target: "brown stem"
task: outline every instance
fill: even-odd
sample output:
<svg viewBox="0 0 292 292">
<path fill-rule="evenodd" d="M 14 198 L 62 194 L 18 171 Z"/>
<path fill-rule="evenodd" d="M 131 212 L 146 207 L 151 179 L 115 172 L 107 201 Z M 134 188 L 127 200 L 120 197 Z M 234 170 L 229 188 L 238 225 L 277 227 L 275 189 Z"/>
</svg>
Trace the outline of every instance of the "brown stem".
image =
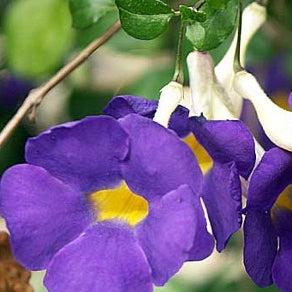
<svg viewBox="0 0 292 292">
<path fill-rule="evenodd" d="M 108 29 L 103 35 L 92 42 L 71 61 L 61 69 L 51 78 L 44 84 L 37 88 L 30 91 L 29 95 L 26 98 L 16 113 L 6 125 L 2 130 L 0 134 L 0 150 L 12 134 L 13 132 L 20 123 L 27 113 L 31 112 L 33 114 L 29 117 L 34 120 L 34 116 L 35 109 L 42 101 L 48 92 L 58 84 L 64 79 L 73 71 L 84 62 L 87 58 L 101 46 L 109 40 L 121 27 L 120 21 L 117 21 L 113 26 Z"/>
</svg>

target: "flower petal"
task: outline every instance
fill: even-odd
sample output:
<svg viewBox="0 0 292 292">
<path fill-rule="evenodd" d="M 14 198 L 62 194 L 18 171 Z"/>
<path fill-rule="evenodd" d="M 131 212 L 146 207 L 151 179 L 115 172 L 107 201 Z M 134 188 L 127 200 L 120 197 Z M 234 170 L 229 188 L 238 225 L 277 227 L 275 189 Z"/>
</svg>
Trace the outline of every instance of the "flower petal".
<svg viewBox="0 0 292 292">
<path fill-rule="evenodd" d="M 220 253 L 224 249 L 231 235 L 240 228 L 242 220 L 242 215 L 241 211 L 242 207 L 241 198 L 241 184 L 236 166 L 234 162 L 222 164 L 216 162 L 213 167 L 206 176 L 203 185 L 203 197 L 208 213 L 213 232 L 217 242 L 217 249 Z"/>
<path fill-rule="evenodd" d="M 104 113 L 118 119 L 123 117 L 131 113 L 135 113 L 148 118 L 153 118 L 156 111 L 158 105 L 158 101 L 154 100 L 149 100 L 141 97 L 135 96 L 125 95 L 123 96 L 118 96 L 112 99 L 108 104 L 104 110 Z M 190 131 L 187 124 L 189 112 L 186 108 L 182 106 L 178 106 L 171 116 L 169 123 L 169 128 L 175 131 L 180 137 L 184 137 L 188 135 Z"/>
<path fill-rule="evenodd" d="M 89 117 L 77 122 L 69 124 L 61 125 L 28 140 L 26 147 L 26 159 L 28 163 L 43 167 L 56 177 L 75 188 L 84 192 L 89 192 L 117 186 L 121 179 L 119 161 L 124 159 L 128 152 L 128 136 L 120 126 L 116 120 L 110 117 L 100 116 L 102 117 Z"/>
<path fill-rule="evenodd" d="M 272 274 L 275 286 L 284 292 L 288 292 L 291 291 L 292 283 L 292 212 L 284 208 L 277 208 L 274 212 L 277 229 L 278 233 L 280 237 L 280 247 L 275 259 L 272 271 Z"/>
<path fill-rule="evenodd" d="M 288 104 L 291 110 L 292 108 L 292 91 L 291 91 L 288 97 Z"/>
<path fill-rule="evenodd" d="M 284 244 L 281 244 L 280 251 L 277 253 L 273 267 L 273 278 L 275 286 L 281 291 L 285 292 L 289 292 L 291 291 L 292 283 L 292 242 L 290 239 L 290 241 L 283 245 Z"/>
<path fill-rule="evenodd" d="M 198 117 L 191 117 L 189 120 L 189 125 L 191 130 L 201 145 L 205 148 L 215 162 L 224 163 L 234 161 L 239 172 L 243 177 L 247 179 L 253 168 L 255 160 L 254 142 L 252 136 L 246 127 L 242 122 L 237 120 L 229 121 L 208 121 L 202 116 Z"/>
<path fill-rule="evenodd" d="M 206 220 L 203 209 L 201 204 L 200 199 L 195 199 L 195 205 L 196 227 L 195 238 L 194 236 L 193 246 L 189 252 L 189 255 L 188 260 L 191 261 L 197 261 L 202 260 L 208 257 L 212 252 L 214 248 L 214 239 L 212 235 L 207 231 L 207 225 Z"/>
<path fill-rule="evenodd" d="M 178 135 L 178 136 L 182 138 L 187 136 L 190 132 L 190 130 L 188 124 L 189 111 L 188 109 L 184 107 L 179 105 L 173 113 L 169 121 L 169 128 L 175 131 Z"/>
<path fill-rule="evenodd" d="M 195 157 L 187 145 L 179 139 L 175 133 L 165 128 L 149 119 L 133 114 L 131 114 L 120 120 L 121 125 L 129 133 L 131 146 L 129 158 L 123 162 L 122 167 L 123 175 L 127 184 L 134 193 L 144 196 L 148 201 L 158 196 L 162 196 L 168 192 L 175 189 L 183 184 L 188 184 L 197 195 L 201 194 L 202 174 Z"/>
<path fill-rule="evenodd" d="M 154 284 L 161 286 L 165 284 L 172 275 L 174 275 L 188 258 L 188 253 L 193 244 L 195 233 L 197 226 L 194 204 L 194 195 L 191 190 L 186 184 L 154 201 L 150 205 L 149 214 L 145 220 L 141 224 L 136 227 L 136 232 L 141 246 L 145 253 L 152 270 L 152 276 Z"/>
<path fill-rule="evenodd" d="M 14 166 L 6 171 L 2 178 L 1 185 L 1 205 L 4 218 L 6 219 L 11 236 L 12 249 L 16 257 L 23 265 L 32 270 L 37 270 L 45 268 L 52 257 L 59 249 L 75 238 L 92 222 L 93 218 L 86 198 L 82 196 L 70 187 L 59 180 L 51 176 L 47 171 L 42 168 L 35 166 L 24 164 Z"/>
<path fill-rule="evenodd" d="M 269 214 L 270 213 L 261 211 L 252 210 L 247 212 L 244 224 L 244 264 L 247 272 L 254 282 L 261 287 L 265 287 L 270 285 L 273 283 L 272 278 L 272 267 L 277 250 L 277 236 Z"/>
<path fill-rule="evenodd" d="M 255 208 L 261 210 L 270 210 L 273 205 L 281 192 L 290 184 L 292 184 L 292 153 L 279 148 L 275 147 L 265 153 L 261 161 L 255 170 L 251 178 L 249 187 L 247 205 L 247 209 L 251 208 Z"/>
<path fill-rule="evenodd" d="M 128 95 L 118 96 L 113 98 L 107 105 L 103 110 L 104 114 L 109 115 L 117 119 L 121 118 L 131 113 L 136 113 L 146 117 L 153 118 L 156 111 L 158 105 L 158 101 L 154 100 L 149 100 L 141 97 Z"/>
<path fill-rule="evenodd" d="M 134 237 L 131 229 L 125 225 L 120 225 L 109 222 L 99 223 L 87 229 L 85 233 L 59 251 L 49 265 L 44 282 L 49 291 L 56 292 L 72 291 L 85 292 L 91 291 L 94 292 L 119 292 L 123 291 L 132 292 L 152 292 L 152 286 L 150 269 L 144 254 Z"/>
</svg>

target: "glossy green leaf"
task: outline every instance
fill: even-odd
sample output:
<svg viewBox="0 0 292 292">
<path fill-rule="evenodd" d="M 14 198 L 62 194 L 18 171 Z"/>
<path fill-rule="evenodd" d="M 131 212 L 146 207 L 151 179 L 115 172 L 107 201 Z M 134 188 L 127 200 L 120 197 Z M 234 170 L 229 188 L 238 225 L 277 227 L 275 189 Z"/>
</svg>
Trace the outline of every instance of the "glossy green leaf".
<svg viewBox="0 0 292 292">
<path fill-rule="evenodd" d="M 191 22 L 195 21 L 204 22 L 206 19 L 206 13 L 202 11 L 196 11 L 190 7 L 188 7 L 184 5 L 180 5 L 179 8 L 181 15 L 182 22 L 183 21 L 187 21 Z"/>
<path fill-rule="evenodd" d="M 208 51 L 217 47 L 230 35 L 234 28 L 236 24 L 237 17 L 238 11 L 238 0 L 230 0 L 227 4 L 225 9 L 215 9 L 211 7 L 208 3 L 204 4 L 200 11 L 206 12 L 207 18 L 205 22 L 194 22 L 193 24 L 189 24 L 187 27 L 186 35 L 194 47 L 196 49 L 200 51 Z"/>
<path fill-rule="evenodd" d="M 5 48 L 8 64 L 11 69 L 21 75 L 27 77 L 39 77 L 50 74 L 59 66 L 64 56 L 71 44 L 73 30 L 71 29 L 70 20 L 70 14 L 68 10 L 68 2 L 61 0 L 22 0 L 12 2 L 7 13 L 4 21 L 5 31 Z"/>
<path fill-rule="evenodd" d="M 73 27 L 80 29 L 90 26 L 98 21 L 102 17 L 108 13 L 116 9 L 115 2 L 114 0 L 70 0 L 69 4 L 72 17 L 72 21 Z"/>
<path fill-rule="evenodd" d="M 124 30 L 130 35 L 136 38 L 141 39 L 154 39 L 165 31 L 168 23 L 171 18 L 174 14 L 174 11 L 166 4 L 160 0 L 116 0 L 116 5 L 118 6 L 121 23 Z"/>
</svg>

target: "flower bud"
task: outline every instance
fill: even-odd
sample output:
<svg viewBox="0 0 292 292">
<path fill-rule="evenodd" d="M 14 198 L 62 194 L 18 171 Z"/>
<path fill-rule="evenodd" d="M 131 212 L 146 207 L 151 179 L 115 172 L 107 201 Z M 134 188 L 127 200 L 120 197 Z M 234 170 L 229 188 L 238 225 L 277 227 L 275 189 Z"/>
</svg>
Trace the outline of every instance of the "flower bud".
<svg viewBox="0 0 292 292">
<path fill-rule="evenodd" d="M 169 120 L 171 115 L 174 111 L 181 101 L 183 97 L 183 88 L 182 84 L 179 83 L 174 81 L 172 81 L 169 83 L 161 89 L 161 92 L 158 105 L 157 110 L 153 119 L 156 122 L 160 124 L 165 127 L 168 127 Z"/>
<path fill-rule="evenodd" d="M 190 109 L 190 116 L 198 116 L 202 114 L 208 119 L 233 119 L 233 105 L 226 91 L 218 81 L 215 75 L 213 62 L 211 57 L 209 54 L 195 51 L 188 55 L 187 62 L 189 71 L 192 102 Z"/>
<path fill-rule="evenodd" d="M 209 54 L 196 51 L 189 53 L 187 59 L 187 63 L 189 72 L 190 84 L 192 103 L 190 110 L 190 116 L 199 116 L 203 113 L 204 116 L 208 119 L 210 119 L 212 115 L 212 110 L 211 106 L 212 100 L 212 85 L 214 82 L 215 77 L 214 72 L 214 66 L 212 58 Z"/>
</svg>

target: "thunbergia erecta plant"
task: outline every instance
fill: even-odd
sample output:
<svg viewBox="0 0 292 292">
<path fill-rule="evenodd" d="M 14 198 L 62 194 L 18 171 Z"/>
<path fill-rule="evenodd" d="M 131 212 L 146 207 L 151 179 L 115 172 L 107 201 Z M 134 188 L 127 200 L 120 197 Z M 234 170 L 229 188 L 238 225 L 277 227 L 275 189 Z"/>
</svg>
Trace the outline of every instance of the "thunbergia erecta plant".
<svg viewBox="0 0 292 292">
<path fill-rule="evenodd" d="M 96 43 L 103 42 L 121 27 L 131 36 L 140 39 L 153 39 L 164 32 L 171 18 L 179 17 L 181 21 L 174 78 L 161 89 L 158 101 L 131 95 L 119 95 L 110 100 L 104 110 L 104 115 L 92 116 L 52 127 L 27 141 L 25 147 L 25 163 L 15 165 L 7 169 L 1 178 L 0 195 L 0 214 L 5 220 L 9 231 L 12 251 L 16 259 L 26 268 L 33 271 L 45 270 L 44 284 L 49 292 L 152 292 L 155 286 L 163 286 L 178 272 L 186 261 L 202 261 L 212 254 L 215 245 L 218 252 L 225 250 L 232 235 L 243 227 L 243 263 L 247 273 L 258 286 L 265 287 L 273 284 L 283 292 L 292 292 L 292 152 L 292 112 L 279 107 L 264 92 L 255 77 L 244 69 L 246 51 L 250 40 L 266 19 L 266 1 L 254 1 L 242 10 L 240 0 L 199 1 L 193 6 L 180 5 L 177 12 L 163 1 L 157 0 L 121 0 L 96 2 L 94 14 L 91 6 L 86 8 L 77 0 L 70 0 L 70 9 L 75 27 L 86 27 L 96 22 L 114 8 L 119 11 L 120 21 Z M 244 99 L 249 99 L 267 136 L 276 146 L 266 152 L 248 128 L 240 119 Z M 189 74 L 189 88 L 183 87 L 182 60 L 182 40 L 185 34 L 195 49 L 186 58 Z M 232 32 L 236 30 L 232 44 L 216 67 L 208 51 L 218 47 Z M 38 100 L 27 108 L 33 111 L 40 101 L 39 96 Z M 0 146 L 7 133 L 6 129 L 0 137 Z"/>
</svg>

